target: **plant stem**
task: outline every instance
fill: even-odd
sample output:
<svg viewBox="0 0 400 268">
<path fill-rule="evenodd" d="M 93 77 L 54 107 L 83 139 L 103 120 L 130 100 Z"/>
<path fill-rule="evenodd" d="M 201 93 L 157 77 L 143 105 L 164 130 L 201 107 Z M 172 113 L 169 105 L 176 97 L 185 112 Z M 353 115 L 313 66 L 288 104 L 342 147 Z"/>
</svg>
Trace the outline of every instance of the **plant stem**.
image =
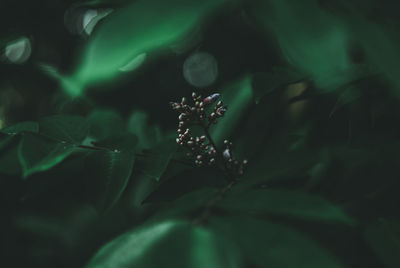
<svg viewBox="0 0 400 268">
<path fill-rule="evenodd" d="M 236 184 L 237 180 L 232 180 L 226 186 L 219 190 L 218 194 L 212 198 L 206 203 L 202 212 L 198 217 L 194 219 L 192 223 L 195 224 L 200 224 L 205 223 L 207 219 L 211 216 L 211 212 L 212 208 L 216 205 L 216 203 L 222 199 L 228 191 L 230 191 L 232 187 Z"/>
<path fill-rule="evenodd" d="M 204 131 L 205 135 L 209 141 L 216 151 L 217 157 L 222 163 L 223 165 L 223 169 L 227 176 L 229 181 L 235 181 L 235 180 L 234 176 L 230 173 L 225 161 L 224 160 L 222 157 L 222 153 L 219 150 L 212 138 L 209 132 L 209 128 L 211 124 L 211 122 L 206 126 L 202 123 L 200 124 Z"/>
</svg>

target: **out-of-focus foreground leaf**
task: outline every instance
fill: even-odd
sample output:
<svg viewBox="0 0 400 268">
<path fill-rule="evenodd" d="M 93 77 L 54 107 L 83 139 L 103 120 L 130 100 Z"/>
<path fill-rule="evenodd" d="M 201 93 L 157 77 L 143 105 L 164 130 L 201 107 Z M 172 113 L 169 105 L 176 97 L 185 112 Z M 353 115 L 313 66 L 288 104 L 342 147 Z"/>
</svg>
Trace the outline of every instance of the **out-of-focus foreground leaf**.
<svg viewBox="0 0 400 268">
<path fill-rule="evenodd" d="M 241 256 L 236 247 L 230 243 L 223 237 L 201 227 L 194 226 L 188 223 L 179 221 L 162 221 L 157 223 L 147 224 L 126 233 L 102 247 L 86 267 L 90 268 L 123 267 L 186 267 L 201 268 L 199 267 L 222 268 L 241 267 Z"/>
<path fill-rule="evenodd" d="M 64 88 L 72 95 L 80 95 L 85 86 L 112 78 L 118 74 L 118 70 L 127 64 L 139 55 L 153 53 L 175 43 L 184 42 L 184 38 L 195 26 L 204 22 L 213 11 L 229 0 L 220 0 L 206 1 L 194 0 L 190 1 L 178 0 L 167 1 L 153 0 L 147 1 L 139 0 L 132 3 L 119 10 L 114 12 L 105 19 L 100 28 L 95 31 L 84 50 L 80 64 L 73 75 L 67 78 L 63 78 L 53 70 L 47 67 L 48 72 L 61 79 Z"/>
<path fill-rule="evenodd" d="M 329 250 L 325 249 L 311 238 L 286 226 L 269 222 L 247 218 L 229 217 L 231 218 L 216 218 L 210 221 L 210 225 L 213 229 L 230 236 L 239 246 L 242 251 L 249 259 L 251 263 L 257 267 L 275 267 L 279 268 L 296 267 L 308 267 L 313 268 L 326 267 L 335 268 L 344 267 Z"/>
<path fill-rule="evenodd" d="M 354 220 L 338 207 L 321 197 L 317 195 L 308 194 L 302 191 L 296 191 L 269 189 L 260 189 L 228 195 L 219 205 L 219 206 L 232 212 L 246 213 L 252 215 L 277 215 L 285 217 L 293 217 L 305 220 L 311 220 L 332 223 L 354 224 Z"/>
<path fill-rule="evenodd" d="M 113 149 L 106 150 L 104 149 L 91 152 L 86 159 L 86 170 L 89 178 L 88 185 L 89 196 L 96 209 L 101 212 L 106 212 L 114 206 L 124 191 L 131 176 L 135 158 L 135 148 L 137 141 L 135 136 L 131 135 L 117 138 L 118 144 L 111 141 L 104 141 L 102 145 Z"/>
</svg>

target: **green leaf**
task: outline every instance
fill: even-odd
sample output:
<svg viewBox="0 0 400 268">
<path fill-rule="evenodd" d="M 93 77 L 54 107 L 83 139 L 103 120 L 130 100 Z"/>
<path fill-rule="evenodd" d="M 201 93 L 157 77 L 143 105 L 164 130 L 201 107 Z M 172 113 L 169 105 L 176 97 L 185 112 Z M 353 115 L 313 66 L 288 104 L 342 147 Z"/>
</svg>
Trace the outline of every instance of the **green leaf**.
<svg viewBox="0 0 400 268">
<path fill-rule="evenodd" d="M 182 44 L 186 41 L 185 37 L 199 26 L 217 9 L 229 1 L 225 0 L 212 0 L 194 1 L 172 0 L 167 2 L 158 0 L 152 0 L 148 1 L 135 1 L 117 10 L 102 23 L 88 41 L 79 66 L 74 73 L 69 79 L 62 79 L 64 86 L 69 93 L 76 96 L 82 94 L 82 88 L 91 84 L 114 78 L 119 73 L 119 69 L 125 66 L 136 57 L 144 53 L 151 55 L 157 55 L 157 51 L 164 50 L 170 46 Z M 46 71 L 58 78 L 61 76 L 53 70 Z M 134 28 L 126 28 L 125 25 L 130 25 Z"/>
<path fill-rule="evenodd" d="M 101 150 L 90 153 L 86 161 L 86 170 L 90 179 L 88 184 L 90 199 L 97 210 L 104 213 L 110 210 L 117 202 L 126 188 L 132 172 L 134 161 L 134 152 L 130 150 L 121 151 L 117 150 L 113 151 L 109 150 Z"/>
<path fill-rule="evenodd" d="M 21 122 L 14 125 L 9 126 L 0 130 L 0 151 L 4 148 L 8 146 L 11 141 L 17 139 L 19 142 L 19 136 L 16 134 L 18 134 L 25 131 L 30 132 L 37 133 L 39 129 L 38 123 L 29 121 L 25 122 Z"/>
<path fill-rule="evenodd" d="M 226 184 L 226 180 L 224 178 L 224 174 L 219 170 L 203 167 L 205 168 L 194 168 L 187 170 L 185 170 L 178 174 L 165 181 L 162 181 L 158 188 L 147 197 L 142 203 L 152 203 L 170 201 L 174 200 L 192 191 L 202 188 L 212 187 L 217 188 L 224 186 Z"/>
<path fill-rule="evenodd" d="M 174 154 L 178 147 L 175 141 L 171 139 L 167 139 L 167 140 L 149 150 L 144 150 L 143 153 L 145 156 L 143 160 L 143 164 L 141 169 L 142 175 L 154 180 L 159 181 L 161 177 L 168 165 L 173 154 Z"/>
<path fill-rule="evenodd" d="M 111 136 L 115 136 L 119 135 L 123 132 L 124 128 L 124 121 L 118 113 L 113 110 L 109 109 L 99 109 L 93 111 L 87 118 L 89 126 L 89 136 L 94 138 L 97 140 L 101 140 Z"/>
<path fill-rule="evenodd" d="M 209 188 L 207 187 L 187 193 L 173 201 L 162 203 L 155 214 L 152 218 L 153 220 L 157 220 L 169 218 L 174 217 L 182 217 L 193 216 L 193 211 L 204 209 L 205 206 L 218 194 L 218 190 L 214 188 Z"/>
<path fill-rule="evenodd" d="M 165 265 L 172 267 L 183 267 L 185 255 L 181 254 L 185 249 L 184 240 L 187 233 L 183 231 L 187 228 L 187 223 L 176 221 L 166 221 L 149 225 L 145 225 L 141 227 L 128 232 L 110 242 L 100 249 L 88 264 L 86 268 L 104 268 L 127 267 L 165 267 Z"/>
<path fill-rule="evenodd" d="M 250 76 L 248 75 L 243 77 L 225 87 L 225 88 L 221 93 L 221 99 L 224 103 L 228 105 L 228 109 L 223 118 L 218 119 L 218 123 L 210 127 L 210 133 L 215 142 L 218 144 L 222 143 L 224 139 L 226 139 L 237 126 L 237 124 L 243 115 L 245 110 L 251 103 L 253 94 L 252 89 Z"/>
<path fill-rule="evenodd" d="M 315 241 L 303 234 L 283 225 L 264 221 L 247 218 L 236 218 L 231 217 L 227 218 L 212 218 L 209 225 L 212 229 L 225 234 L 233 239 L 239 246 L 242 252 L 255 267 L 272 267 L 276 268 L 299 267 L 316 268 L 325 267 L 334 268 L 344 267 L 328 250 L 323 248 Z"/>
<path fill-rule="evenodd" d="M 297 82 L 305 78 L 305 76 L 288 67 L 274 67 L 272 71 L 267 73 L 268 72 L 262 73 L 256 73 L 252 78 L 252 86 L 255 100 L 257 104 L 262 97 L 273 92 L 278 89 L 284 86 L 292 83 Z"/>
<path fill-rule="evenodd" d="M 190 263 L 184 267 L 201 268 L 205 267 L 210 268 L 222 268 L 224 267 L 229 268 L 242 267 L 242 255 L 237 246 L 220 234 L 204 228 L 196 226 L 192 228 L 190 238 L 190 250 L 189 254 L 190 258 Z"/>
<path fill-rule="evenodd" d="M 224 237 L 204 228 L 195 226 L 185 222 L 169 220 L 145 225 L 141 227 L 128 232 L 115 239 L 102 248 L 97 253 L 87 266 L 87 268 L 142 267 L 150 268 L 155 267 L 161 267 L 214 268 L 230 268 L 241 267 L 241 255 L 235 246 Z"/>
<path fill-rule="evenodd" d="M 306 193 L 301 191 L 294 190 L 259 189 L 233 193 L 228 196 L 218 204 L 219 207 L 234 212 L 241 212 L 258 215 L 262 214 L 275 215 L 286 217 L 293 217 L 307 220 L 331 223 L 354 224 L 354 220 L 350 217 L 337 206 L 326 200 L 320 196 Z"/>
<path fill-rule="evenodd" d="M 147 149 L 151 148 L 162 140 L 162 135 L 161 130 L 158 126 L 154 125 L 149 125 L 148 121 L 148 114 L 142 111 L 134 111 L 129 118 L 128 121 L 127 131 L 137 136 L 138 138 L 138 150 Z"/>
<path fill-rule="evenodd" d="M 85 118 L 80 116 L 64 115 L 55 115 L 50 117 L 44 118 L 39 121 L 39 133 L 57 140 L 76 144 L 80 144 L 85 138 L 87 136 L 88 128 Z"/>
<path fill-rule="evenodd" d="M 76 145 L 64 142 L 59 142 L 42 135 L 27 132 L 22 134 L 21 142 L 19 143 L 18 150 L 18 157 L 21 164 L 23 173 L 23 177 L 25 178 L 35 173 L 47 170 L 52 168 L 57 165 L 73 153 Z"/>
<path fill-rule="evenodd" d="M 395 268 L 400 267 L 400 258 L 399 254 L 400 250 L 400 221 L 391 220 L 380 218 L 379 220 L 374 220 L 368 224 L 365 229 L 365 237 L 367 241 L 376 254 L 378 255 L 386 266 L 390 268 Z"/>
<path fill-rule="evenodd" d="M 25 122 L 21 122 L 7 127 L 0 130 L 0 132 L 10 134 L 17 134 L 24 131 L 32 132 L 37 133 L 39 130 L 39 126 L 37 122 L 27 121 Z"/>
<path fill-rule="evenodd" d="M 21 139 L 21 135 L 12 135 L 4 134 L 0 139 L 0 173 L 10 175 L 20 175 L 21 171 L 21 167 L 18 158 L 18 145 Z"/>
</svg>

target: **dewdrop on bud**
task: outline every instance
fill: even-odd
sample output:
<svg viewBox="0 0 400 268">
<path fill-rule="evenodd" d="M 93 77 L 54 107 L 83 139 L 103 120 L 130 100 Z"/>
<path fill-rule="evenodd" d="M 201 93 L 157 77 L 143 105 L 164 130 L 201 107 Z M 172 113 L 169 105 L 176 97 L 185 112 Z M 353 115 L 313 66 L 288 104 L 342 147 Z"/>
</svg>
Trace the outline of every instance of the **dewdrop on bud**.
<svg viewBox="0 0 400 268">
<path fill-rule="evenodd" d="M 223 155 L 224 159 L 228 160 L 229 158 L 230 160 L 231 156 L 229 150 L 230 149 L 226 149 L 223 151 Z"/>
<path fill-rule="evenodd" d="M 219 116 L 223 116 L 226 111 L 226 107 L 221 107 L 216 110 L 216 114 Z"/>
</svg>

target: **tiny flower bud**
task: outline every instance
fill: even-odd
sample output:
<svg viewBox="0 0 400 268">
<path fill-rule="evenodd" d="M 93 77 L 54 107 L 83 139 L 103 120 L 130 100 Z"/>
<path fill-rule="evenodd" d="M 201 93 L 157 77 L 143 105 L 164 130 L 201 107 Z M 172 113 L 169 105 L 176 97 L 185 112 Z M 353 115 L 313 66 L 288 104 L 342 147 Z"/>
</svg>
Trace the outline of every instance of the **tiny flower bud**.
<svg viewBox="0 0 400 268">
<path fill-rule="evenodd" d="M 202 135 L 204 136 L 200 136 L 199 140 L 202 142 L 204 142 L 206 138 L 206 136 Z"/>
<path fill-rule="evenodd" d="M 220 95 L 221 94 L 215 93 L 207 97 L 203 100 L 203 103 L 205 106 L 210 104 L 214 102 Z"/>
<path fill-rule="evenodd" d="M 176 138 L 176 141 L 179 145 L 180 143 L 180 139 L 178 138 Z"/>
<path fill-rule="evenodd" d="M 213 158 L 212 157 L 209 161 L 210 165 L 211 164 L 215 163 L 215 159 Z"/>
<path fill-rule="evenodd" d="M 180 121 L 184 120 L 186 117 L 187 116 L 183 113 L 181 113 L 178 118 Z"/>
<path fill-rule="evenodd" d="M 218 108 L 222 106 L 222 101 L 218 101 L 218 103 L 216 105 Z"/>
<path fill-rule="evenodd" d="M 228 144 L 230 142 L 228 140 L 224 140 L 224 144 Z"/>
<path fill-rule="evenodd" d="M 184 96 L 181 101 L 182 105 L 186 103 L 186 98 Z"/>
<path fill-rule="evenodd" d="M 246 159 L 244 160 L 243 161 L 243 165 L 244 165 L 248 164 L 248 160 Z"/>
<path fill-rule="evenodd" d="M 202 159 L 202 155 L 197 155 L 196 159 L 197 157 L 197 160 L 201 160 Z"/>
<path fill-rule="evenodd" d="M 192 97 L 193 99 L 197 97 L 197 94 L 194 92 L 192 92 Z"/>
<path fill-rule="evenodd" d="M 193 141 L 188 141 L 187 144 L 189 147 L 193 146 L 194 142 L 193 144 Z"/>
</svg>

